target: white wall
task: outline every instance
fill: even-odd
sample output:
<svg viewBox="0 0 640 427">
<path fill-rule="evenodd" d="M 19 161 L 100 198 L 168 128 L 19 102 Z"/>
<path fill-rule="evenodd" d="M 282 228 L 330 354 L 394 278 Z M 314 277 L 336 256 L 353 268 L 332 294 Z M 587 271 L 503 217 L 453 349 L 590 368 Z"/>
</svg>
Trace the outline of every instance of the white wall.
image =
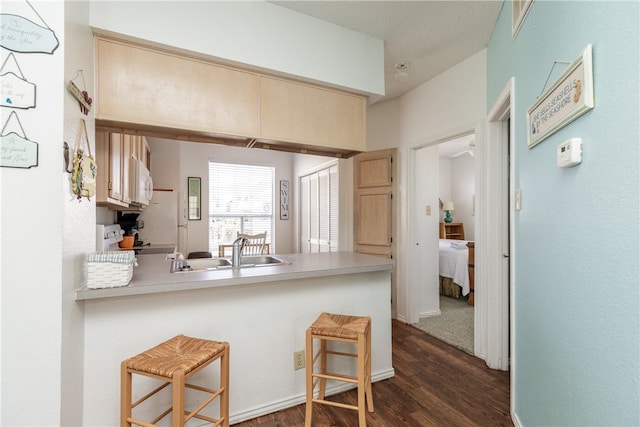
<svg viewBox="0 0 640 427">
<path fill-rule="evenodd" d="M 452 200 L 451 183 L 451 158 L 439 158 L 439 199 L 444 203 L 448 201 Z M 440 214 L 440 222 L 442 222 L 446 214 L 446 212 L 441 209 Z"/>
<path fill-rule="evenodd" d="M 420 317 L 440 314 L 439 305 L 438 237 L 439 230 L 438 211 L 438 203 L 433 203 L 439 197 L 438 168 L 428 167 L 422 167 L 426 164 L 439 165 L 438 146 L 429 146 L 417 150 L 415 154 L 415 170 L 416 184 L 413 196 L 407 205 L 415 224 L 415 231 L 407 245 L 415 246 L 415 250 L 410 252 L 413 261 L 411 264 L 419 267 L 414 271 L 410 272 L 411 281 L 419 282 L 418 291 L 414 298 L 419 301 L 418 309 Z M 426 215 L 426 206 L 431 206 L 431 216 Z"/>
<path fill-rule="evenodd" d="M 250 149 L 213 144 L 172 141 L 154 138 L 148 138 L 152 155 L 152 175 L 155 188 L 169 188 L 175 191 L 187 191 L 187 177 L 200 177 L 202 193 L 202 220 L 188 222 L 186 247 L 180 249 L 185 253 L 196 251 L 208 250 L 208 205 L 209 201 L 208 192 L 208 166 L 210 161 L 225 163 L 248 164 L 275 167 L 275 181 L 277 186 L 281 180 L 293 181 L 293 154 L 289 153 L 258 149 Z M 276 208 L 275 233 L 274 249 L 279 254 L 295 252 L 294 228 L 295 218 L 287 220 L 281 220 L 279 216 L 279 210 Z M 297 202 L 295 195 L 290 195 L 290 205 Z M 150 217 L 146 216 L 144 221 L 153 221 Z M 280 201 L 278 197 L 279 192 L 276 192 L 276 202 Z"/>
<path fill-rule="evenodd" d="M 84 283 L 85 254 L 95 251 L 95 237 L 96 211 L 95 200 L 83 199 L 80 203 L 71 197 L 70 182 L 70 174 L 62 173 L 62 290 L 61 309 L 62 319 L 61 328 L 62 332 L 60 349 L 62 354 L 61 379 L 60 425 L 81 425 L 82 409 L 79 403 L 83 400 L 84 332 L 84 304 L 74 301 L 74 291 Z M 74 78 L 79 70 L 83 70 L 84 80 L 80 78 L 73 81 L 78 85 L 86 84 L 87 92 L 92 96 L 94 83 L 93 68 L 93 36 L 87 25 L 89 11 L 87 2 L 65 2 L 65 40 L 64 59 L 65 65 L 63 81 Z M 80 117 L 85 120 L 93 153 L 95 153 L 95 132 L 92 112 L 85 116 L 79 112 L 78 101 L 64 89 L 62 94 L 64 99 L 64 140 L 71 144 L 75 139 Z M 56 79 L 53 83 L 53 88 L 60 90 L 60 80 Z M 54 153 L 55 163 L 59 163 L 59 153 Z"/>
<path fill-rule="evenodd" d="M 175 47 L 189 51 L 286 74 L 300 78 L 344 87 L 373 94 L 384 94 L 384 41 L 263 1 L 156 1 L 151 8 L 148 1 L 91 1 L 91 26 L 102 32 L 115 32 L 121 37 L 130 37 Z"/>
<path fill-rule="evenodd" d="M 461 222 L 464 226 L 466 240 L 474 240 L 475 232 L 475 219 L 473 205 L 473 200 L 475 193 L 475 162 L 474 158 L 466 154 L 453 158 L 440 158 L 439 164 L 440 170 L 440 198 L 444 203 L 448 200 L 454 202 L 455 210 L 450 214 L 453 218 L 453 222 Z M 442 222 L 446 213 L 440 210 L 440 222 Z"/>
<path fill-rule="evenodd" d="M 75 78 L 78 69 L 83 69 L 87 89 L 92 93 L 93 59 L 90 33 L 87 28 L 88 12 L 86 3 L 36 1 L 30 2 L 42 19 L 35 15 L 26 2 L 3 1 L 2 12 L 18 14 L 38 23 L 43 21 L 53 30 L 60 43 L 54 54 L 14 53 L 25 77 L 37 86 L 36 108 L 16 111 L 26 135 L 30 140 L 38 142 L 38 166 L 30 169 L 0 168 L 2 195 L 0 199 L 2 247 L 1 254 L 2 369 L 1 373 L 2 395 L 0 425 L 81 425 L 83 356 L 83 332 L 82 307 L 74 301 L 73 290 L 82 283 L 82 269 L 85 253 L 95 249 L 95 201 L 76 201 L 70 190 L 70 175 L 63 172 L 62 150 L 63 140 L 74 146 L 80 118 L 85 118 L 91 135 L 93 128 L 92 117 L 81 115 L 77 101 L 65 90 L 67 80 Z M 6 121 L 11 110 L 3 107 L 0 111 L 2 123 Z M 0 54 L 3 63 L 9 52 L 3 49 Z"/>
<path fill-rule="evenodd" d="M 238 285 L 124 298 L 106 298 L 86 301 L 87 365 L 83 426 L 114 426 L 118 424 L 120 396 L 119 362 L 178 334 L 228 341 L 230 345 L 230 418 L 232 423 L 252 418 L 305 402 L 305 370 L 292 370 L 293 352 L 305 348 L 305 330 L 322 311 L 372 316 L 372 381 L 388 378 L 393 375 L 391 340 L 390 306 L 388 300 L 390 278 L 388 271 L 286 280 L 270 283 Z M 134 396 L 141 397 L 151 386 L 138 376 L 134 383 Z M 333 363 L 335 370 L 353 374 L 354 365 L 344 358 Z M 199 373 L 193 382 L 203 384 Z M 160 395 L 167 401 L 171 398 L 163 391 Z M 330 380 L 328 388 L 336 387 Z M 157 402 L 150 407 L 158 408 Z"/>
<path fill-rule="evenodd" d="M 168 140 L 156 138 L 148 138 L 151 150 L 151 172 L 155 188 L 172 189 L 176 191 L 186 191 L 187 177 L 198 176 L 202 178 L 202 209 L 203 221 L 188 221 L 188 246 L 180 249 L 185 253 L 198 250 L 205 250 L 208 246 L 208 234 L 206 217 L 208 213 L 208 161 L 228 163 L 250 164 L 272 166 L 276 167 L 276 185 L 281 180 L 289 180 L 292 190 L 290 194 L 290 220 L 279 220 L 279 210 L 276 214 L 276 233 L 275 250 L 280 254 L 298 252 L 298 177 L 329 163 L 338 161 L 340 175 L 340 250 L 351 251 L 353 243 L 353 159 L 335 159 L 330 157 L 298 154 L 257 149 L 248 149 L 221 145 Z M 144 215 L 145 221 L 153 221 L 149 215 Z M 280 200 L 276 191 L 276 203 Z"/>
<path fill-rule="evenodd" d="M 396 100 L 375 104 L 367 110 L 367 144 L 370 149 L 398 147 L 399 168 L 398 177 L 399 200 L 398 225 L 399 244 L 398 251 L 398 318 L 409 321 L 417 321 L 418 313 L 428 309 L 418 305 L 420 288 L 412 288 L 421 282 L 420 278 L 413 277 L 411 259 L 416 258 L 415 232 L 411 228 L 415 215 L 410 210 L 414 190 L 418 185 L 414 178 L 410 160 L 414 157 L 416 148 L 440 142 L 447 137 L 474 130 L 483 121 L 486 114 L 486 50 L 483 50 Z M 437 271 L 437 249 L 434 245 L 434 255 L 425 255 L 426 262 L 433 263 L 426 267 Z M 431 163 L 418 165 L 414 167 L 437 168 L 438 158 Z M 436 227 L 440 216 L 434 214 L 424 220 L 432 221 Z M 436 196 L 428 204 L 438 207 L 438 200 Z M 476 137 L 476 143 L 481 144 L 481 137 Z M 437 232 L 432 237 L 437 240 Z"/>
</svg>

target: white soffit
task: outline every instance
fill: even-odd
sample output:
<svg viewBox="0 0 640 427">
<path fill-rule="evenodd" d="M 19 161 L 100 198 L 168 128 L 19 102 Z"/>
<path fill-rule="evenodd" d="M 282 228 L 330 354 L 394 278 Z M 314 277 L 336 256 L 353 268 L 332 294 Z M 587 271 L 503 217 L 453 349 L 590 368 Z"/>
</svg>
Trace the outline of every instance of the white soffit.
<svg viewBox="0 0 640 427">
<path fill-rule="evenodd" d="M 414 1 L 293 1 L 271 1 L 275 4 L 384 40 L 385 96 L 372 96 L 368 104 L 383 100 L 390 100 L 402 95 L 487 47 L 494 27 L 503 4 L 503 0 L 451 1 L 434 1 L 430 0 Z M 405 61 L 411 62 L 405 79 L 394 79 L 397 70 L 396 65 Z"/>
</svg>

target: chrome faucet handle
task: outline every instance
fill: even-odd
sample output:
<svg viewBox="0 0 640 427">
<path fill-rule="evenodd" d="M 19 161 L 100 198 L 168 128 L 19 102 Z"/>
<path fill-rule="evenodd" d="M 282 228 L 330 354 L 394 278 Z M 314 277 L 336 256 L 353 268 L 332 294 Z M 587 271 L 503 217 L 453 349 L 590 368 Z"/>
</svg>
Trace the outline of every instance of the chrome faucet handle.
<svg viewBox="0 0 640 427">
<path fill-rule="evenodd" d="M 239 267 L 241 263 L 242 252 L 244 247 L 249 240 L 244 237 L 239 237 L 232 243 L 232 267 Z"/>
</svg>

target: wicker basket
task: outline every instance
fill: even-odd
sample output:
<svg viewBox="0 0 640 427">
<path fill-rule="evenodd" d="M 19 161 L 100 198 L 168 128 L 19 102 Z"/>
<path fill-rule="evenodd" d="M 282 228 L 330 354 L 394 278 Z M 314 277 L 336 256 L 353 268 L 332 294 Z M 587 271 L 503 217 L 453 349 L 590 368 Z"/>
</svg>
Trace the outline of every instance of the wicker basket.
<svg viewBox="0 0 640 427">
<path fill-rule="evenodd" d="M 120 287 L 128 285 L 132 277 L 134 263 L 125 264 L 121 263 L 103 262 L 88 262 L 87 287 L 91 289 L 107 288 Z"/>
</svg>

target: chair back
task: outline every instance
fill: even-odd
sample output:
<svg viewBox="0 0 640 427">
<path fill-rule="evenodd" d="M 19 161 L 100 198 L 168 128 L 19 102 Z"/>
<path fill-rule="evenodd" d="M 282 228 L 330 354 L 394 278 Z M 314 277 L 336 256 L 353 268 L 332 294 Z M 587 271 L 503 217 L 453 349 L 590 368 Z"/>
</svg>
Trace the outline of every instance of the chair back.
<svg viewBox="0 0 640 427">
<path fill-rule="evenodd" d="M 243 248 L 242 255 L 262 255 L 270 253 L 266 244 L 266 236 L 267 232 L 262 233 L 251 235 L 237 232 L 237 237 L 245 237 L 248 241 Z"/>
</svg>

